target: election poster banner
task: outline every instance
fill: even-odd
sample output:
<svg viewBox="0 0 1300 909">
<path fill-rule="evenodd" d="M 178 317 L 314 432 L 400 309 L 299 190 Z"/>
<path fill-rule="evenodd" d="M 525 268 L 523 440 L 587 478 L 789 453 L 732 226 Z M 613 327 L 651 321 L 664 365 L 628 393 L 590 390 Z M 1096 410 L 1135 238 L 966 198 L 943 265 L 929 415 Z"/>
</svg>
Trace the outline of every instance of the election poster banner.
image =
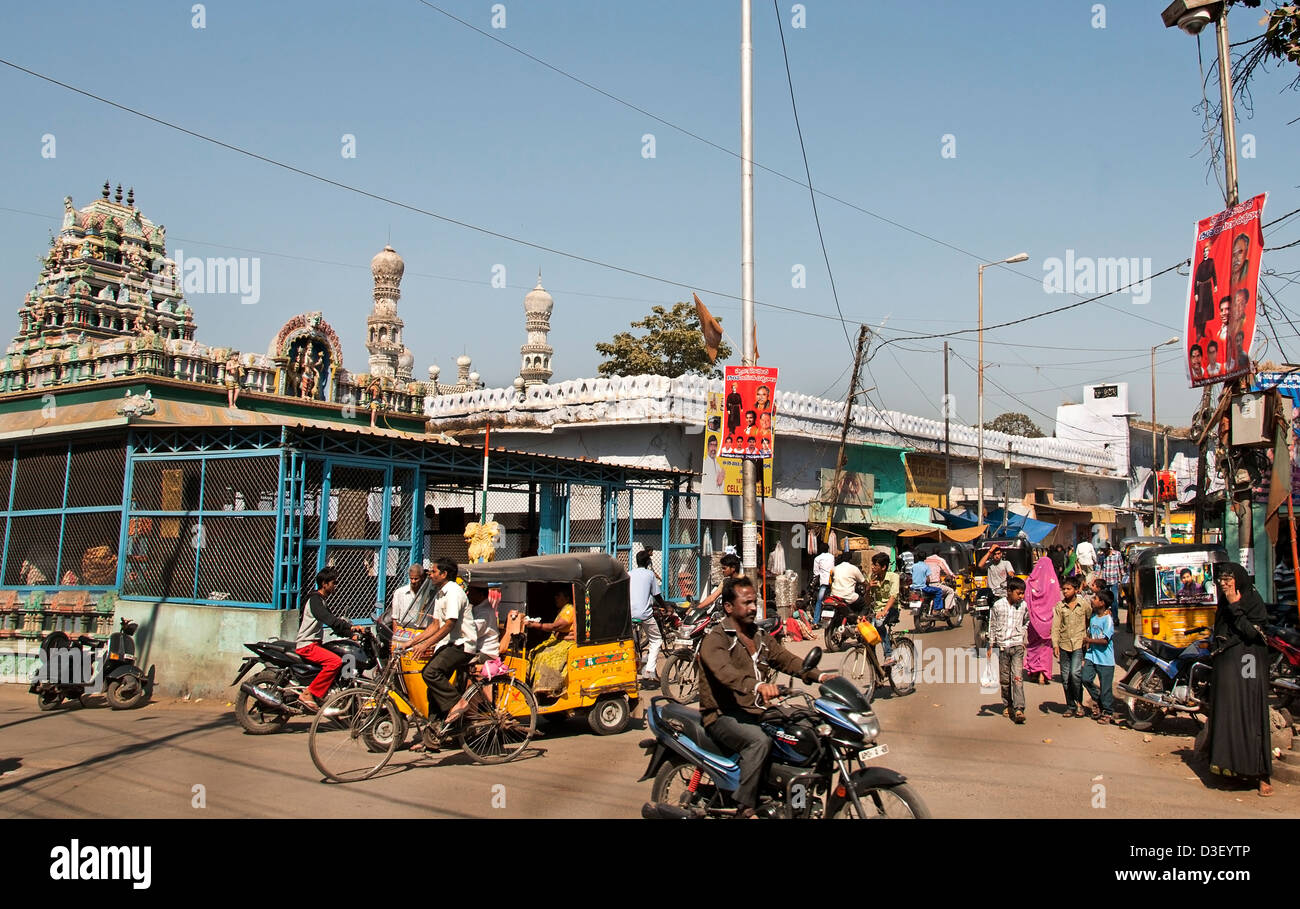
<svg viewBox="0 0 1300 909">
<path fill-rule="evenodd" d="M 1257 292 L 1263 245 L 1262 216 L 1267 194 L 1262 194 L 1197 223 L 1189 286 L 1184 338 L 1187 372 L 1191 386 L 1196 387 L 1236 378 L 1248 374 L 1257 318 Z"/>
<path fill-rule="evenodd" d="M 743 463 L 746 459 L 761 462 L 760 494 L 770 495 L 772 490 L 772 470 L 774 443 L 775 392 L 778 370 L 771 367 L 727 366 L 725 370 L 724 392 L 709 394 L 706 416 L 703 492 L 737 496 L 743 494 Z"/>
</svg>

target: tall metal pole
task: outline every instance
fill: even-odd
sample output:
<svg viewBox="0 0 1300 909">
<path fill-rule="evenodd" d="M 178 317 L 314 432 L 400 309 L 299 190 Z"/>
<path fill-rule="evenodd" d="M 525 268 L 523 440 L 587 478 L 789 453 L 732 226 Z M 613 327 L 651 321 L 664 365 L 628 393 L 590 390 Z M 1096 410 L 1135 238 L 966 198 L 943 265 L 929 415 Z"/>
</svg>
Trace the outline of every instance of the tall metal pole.
<svg viewBox="0 0 1300 909">
<path fill-rule="evenodd" d="M 1158 536 L 1157 505 L 1159 494 L 1157 464 L 1157 457 L 1158 453 L 1156 437 L 1156 395 L 1155 372 L 1155 352 L 1157 348 L 1153 347 L 1151 351 L 1151 383 L 1152 405 L 1152 454 L 1151 458 L 1152 472 L 1152 530 L 1151 535 Z"/>
<path fill-rule="evenodd" d="M 950 438 L 950 425 L 951 399 L 949 395 L 949 343 L 945 340 L 944 345 L 944 440 L 945 460 L 945 482 L 943 502 L 946 509 L 951 508 L 951 504 L 949 499 L 951 487 Z"/>
<path fill-rule="evenodd" d="M 1221 93 L 1221 105 L 1224 146 L 1227 207 L 1231 208 L 1239 203 L 1235 133 L 1235 122 L 1230 65 L 1230 59 L 1227 24 L 1228 3 L 1224 3 L 1221 8 L 1219 18 L 1216 24 L 1216 31 L 1218 47 L 1218 59 Z"/>
<path fill-rule="evenodd" d="M 979 301 L 978 320 L 978 412 L 977 420 L 978 428 L 978 463 L 977 474 L 978 492 L 977 523 L 982 524 L 984 520 L 984 384 L 983 374 L 984 370 L 983 345 L 983 275 L 984 265 L 980 265 L 978 272 Z"/>
<path fill-rule="evenodd" d="M 755 365 L 754 332 L 754 294 L 753 123 L 753 56 L 751 0 L 741 1 L 741 287 L 742 307 L 743 365 Z M 757 554 L 757 517 L 756 486 L 758 467 L 756 460 L 746 458 L 743 462 L 742 551 L 742 567 L 747 576 L 754 577 L 759 564 Z M 765 603 L 760 605 L 760 616 L 765 614 Z"/>
</svg>

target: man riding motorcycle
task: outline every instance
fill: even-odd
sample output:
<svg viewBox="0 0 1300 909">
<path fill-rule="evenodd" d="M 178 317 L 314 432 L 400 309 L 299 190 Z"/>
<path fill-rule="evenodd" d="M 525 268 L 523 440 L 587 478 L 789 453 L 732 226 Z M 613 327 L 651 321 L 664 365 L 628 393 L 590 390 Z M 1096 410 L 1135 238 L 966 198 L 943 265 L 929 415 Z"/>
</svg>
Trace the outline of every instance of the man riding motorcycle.
<svg viewBox="0 0 1300 909">
<path fill-rule="evenodd" d="M 779 695 L 777 686 L 759 682 L 759 663 L 768 664 L 779 671 L 801 676 L 809 685 L 833 677 L 836 673 L 813 670 L 802 674 L 802 660 L 783 647 L 755 625 L 756 599 L 753 581 L 742 576 L 725 581 L 721 598 L 726 617 L 709 632 L 700 649 L 700 705 L 701 721 L 713 739 L 721 746 L 739 753 L 740 783 L 734 797 L 743 817 L 752 817 L 757 803 L 757 792 L 771 747 L 771 740 L 759 725 L 764 708 L 758 705 L 757 697 L 767 701 Z"/>
<path fill-rule="evenodd" d="M 340 637 L 346 638 L 362 628 L 334 615 L 325 604 L 325 599 L 333 593 L 337 584 L 338 570 L 328 565 L 316 575 L 316 588 L 307 598 L 303 606 L 300 626 L 296 640 L 296 653 L 305 659 L 320 664 L 322 668 L 306 692 L 299 696 L 299 703 L 308 713 L 315 713 L 341 671 L 342 661 L 339 656 L 321 646 L 324 626 L 328 626 Z"/>
</svg>

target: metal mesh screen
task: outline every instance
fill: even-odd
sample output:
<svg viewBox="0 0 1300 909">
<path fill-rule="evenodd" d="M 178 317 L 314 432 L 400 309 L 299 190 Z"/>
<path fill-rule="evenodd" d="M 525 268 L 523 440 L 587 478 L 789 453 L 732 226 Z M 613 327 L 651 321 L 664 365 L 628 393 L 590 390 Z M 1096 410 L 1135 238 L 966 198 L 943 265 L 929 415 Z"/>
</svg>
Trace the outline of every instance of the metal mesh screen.
<svg viewBox="0 0 1300 909">
<path fill-rule="evenodd" d="M 79 444 L 73 447 L 69 469 L 67 507 L 121 506 L 125 465 L 125 448 L 119 443 L 104 443 L 95 445 Z"/>
<path fill-rule="evenodd" d="M 415 505 L 419 497 L 414 487 L 414 471 L 395 469 L 393 473 L 393 483 L 391 492 L 389 522 L 390 530 L 404 538 L 408 535 Z"/>
<path fill-rule="evenodd" d="M 275 510 L 276 488 L 278 481 L 278 456 L 215 458 L 207 459 L 204 467 L 203 490 L 203 511 L 218 511 Z"/>
<path fill-rule="evenodd" d="M 449 558 L 459 563 L 468 561 L 468 544 L 463 535 L 465 524 L 477 520 L 476 491 L 461 487 L 435 486 L 428 489 L 425 495 L 425 503 L 434 507 L 435 515 L 431 522 L 426 522 L 425 558 L 435 562 L 438 558 Z"/>
<path fill-rule="evenodd" d="M 201 458 L 179 459 L 144 459 L 135 461 L 131 493 L 132 509 L 140 511 L 164 511 L 173 512 L 198 511 L 200 503 L 199 493 L 203 467 Z"/>
<path fill-rule="evenodd" d="M 271 603 L 275 568 L 275 518 L 271 516 L 221 516 L 205 515 L 202 522 L 202 531 L 198 539 L 198 598 L 217 601 L 229 600 L 245 603 Z"/>
<path fill-rule="evenodd" d="M 14 449 L 12 445 L 0 445 L 0 510 L 6 510 L 9 504 L 10 490 L 10 483 L 12 475 Z"/>
<path fill-rule="evenodd" d="M 62 480 L 66 473 L 67 444 L 56 447 L 19 449 L 16 477 L 14 483 L 14 499 L 13 510 L 60 509 L 63 505 L 64 490 Z"/>
<path fill-rule="evenodd" d="M 144 519 L 137 527 L 141 530 L 134 539 L 135 543 L 127 578 L 124 582 L 123 591 L 124 595 L 163 599 L 189 599 L 194 597 L 195 570 L 200 543 L 197 518 L 191 515 L 162 518 Z"/>
<path fill-rule="evenodd" d="M 116 583 L 121 512 L 68 513 L 65 519 L 59 583 L 64 586 L 112 586 Z"/>
<path fill-rule="evenodd" d="M 379 560 L 379 548 L 357 547 L 329 547 L 327 554 L 327 563 L 339 571 L 338 582 L 330 606 L 337 615 L 351 619 L 367 618 L 372 615 L 378 602 L 378 576 L 376 570 Z"/>
<path fill-rule="evenodd" d="M 334 465 L 330 479 L 330 508 L 328 535 L 330 539 L 374 539 L 378 537 L 382 512 L 384 471 L 343 465 Z"/>
<path fill-rule="evenodd" d="M 9 547 L 3 582 L 6 586 L 45 586 L 57 583 L 56 575 L 61 514 L 11 517 L 9 525 Z"/>
<path fill-rule="evenodd" d="M 606 546 L 606 534 L 603 493 L 601 486 L 573 484 L 569 486 L 568 494 L 569 508 L 568 547 L 569 551 L 586 551 L 590 549 L 604 550 Z"/>
</svg>

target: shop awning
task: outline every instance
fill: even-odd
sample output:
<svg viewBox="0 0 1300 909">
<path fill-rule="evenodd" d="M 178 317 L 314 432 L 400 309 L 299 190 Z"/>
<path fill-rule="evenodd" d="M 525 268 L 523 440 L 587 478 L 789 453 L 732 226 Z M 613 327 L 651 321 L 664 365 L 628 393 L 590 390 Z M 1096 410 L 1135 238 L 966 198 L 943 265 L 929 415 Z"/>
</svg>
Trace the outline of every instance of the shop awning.
<svg viewBox="0 0 1300 909">
<path fill-rule="evenodd" d="M 1093 506 L 1070 503 L 1034 503 L 1035 513 L 1042 517 L 1044 512 L 1049 514 L 1053 513 L 1081 515 L 1087 515 L 1091 523 L 1110 524 L 1116 523 L 1116 513 L 1114 507 L 1104 506 Z"/>
<path fill-rule="evenodd" d="M 934 528 L 929 530 L 900 532 L 898 536 L 909 539 L 925 539 L 944 540 L 954 542 L 970 542 L 978 538 L 986 530 L 986 525 L 981 524 L 973 527 L 954 529 Z"/>
</svg>

